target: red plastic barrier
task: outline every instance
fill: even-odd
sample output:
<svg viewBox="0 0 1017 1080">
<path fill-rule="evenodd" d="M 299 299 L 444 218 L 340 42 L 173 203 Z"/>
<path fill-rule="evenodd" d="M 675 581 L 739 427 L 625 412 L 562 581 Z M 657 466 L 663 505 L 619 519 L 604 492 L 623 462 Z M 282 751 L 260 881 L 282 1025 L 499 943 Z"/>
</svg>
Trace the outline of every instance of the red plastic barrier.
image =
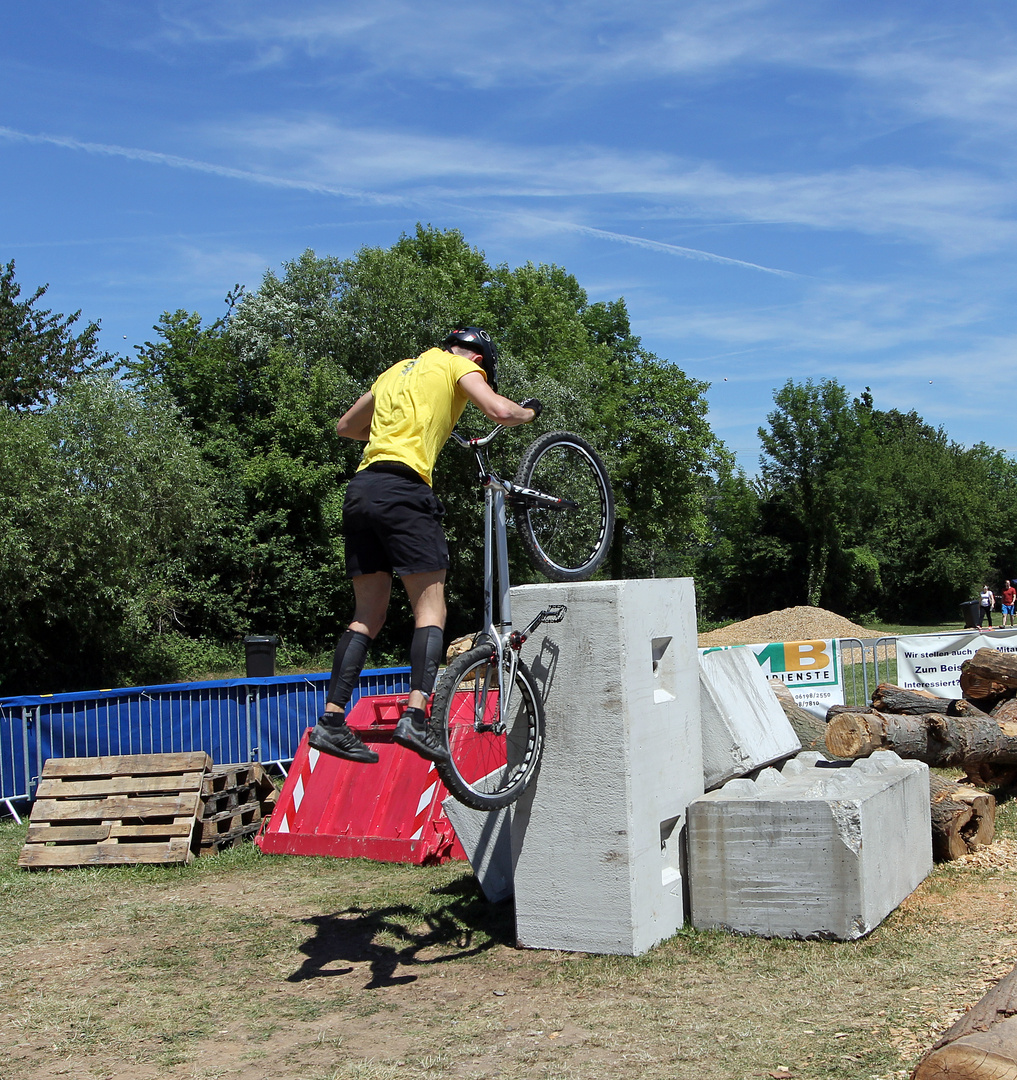
<svg viewBox="0 0 1017 1080">
<path fill-rule="evenodd" d="M 393 742 L 392 734 L 406 703 L 406 695 L 362 696 L 347 717 L 347 722 L 380 757 L 376 765 L 353 763 L 309 748 L 305 731 L 278 801 L 265 830 L 255 840 L 265 853 L 371 858 L 378 861 L 432 864 L 466 857 L 440 804 L 448 794 L 432 763 Z"/>
</svg>

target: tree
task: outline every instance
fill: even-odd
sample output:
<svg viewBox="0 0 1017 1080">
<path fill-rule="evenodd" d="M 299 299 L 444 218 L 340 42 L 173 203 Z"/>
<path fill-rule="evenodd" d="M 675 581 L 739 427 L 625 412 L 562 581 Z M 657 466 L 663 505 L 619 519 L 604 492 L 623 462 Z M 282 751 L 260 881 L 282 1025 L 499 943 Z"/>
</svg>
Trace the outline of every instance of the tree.
<svg viewBox="0 0 1017 1080">
<path fill-rule="evenodd" d="M 98 353 L 99 323 L 90 322 L 80 334 L 75 335 L 70 331 L 80 316 L 80 310 L 67 317 L 37 308 L 36 304 L 46 293 L 48 286 L 40 286 L 28 300 L 18 301 L 22 289 L 14 280 L 15 263 L 12 259 L 7 265 L 0 265 L 0 403 L 10 409 L 25 410 L 39 407 L 50 401 L 53 394 L 69 380 L 91 370 L 110 359 Z"/>
<path fill-rule="evenodd" d="M 177 410 L 166 402 L 146 402 L 108 376 L 91 376 L 65 385 L 53 407 L 43 412 L 0 411 L 0 607 L 0 682 L 4 693 L 39 692 L 113 685 L 120 679 L 174 674 L 168 636 L 181 625 L 192 553 L 199 541 L 217 530 L 207 473 Z"/>
<path fill-rule="evenodd" d="M 329 641 L 352 599 L 343 574 L 340 510 L 346 480 L 356 468 L 362 448 L 334 436 L 334 420 L 387 366 L 436 343 L 458 323 L 486 326 L 500 343 L 500 389 L 517 400 L 534 394 L 546 402 L 545 414 L 535 428 L 510 431 L 496 445 L 495 467 L 512 476 L 524 441 L 542 430 L 566 426 L 588 436 L 603 453 L 618 489 L 620 522 L 615 551 L 615 572 L 642 576 L 680 565 L 703 528 L 703 482 L 718 447 L 705 419 L 704 386 L 645 351 L 630 329 L 624 300 L 592 305 L 574 277 L 555 266 L 493 267 L 456 232 L 420 226 L 388 249 L 364 248 L 352 259 L 321 258 L 307 251 L 277 274 L 269 272 L 256 292 L 237 298 L 223 319 L 208 325 L 185 311 L 164 316 L 132 372 L 149 394 L 165 388 L 189 419 L 207 461 L 235 482 L 226 537 L 208 557 L 198 624 L 233 635 L 252 629 L 280 631 L 309 648 Z M 482 595 L 481 520 L 472 457 L 449 448 L 439 457 L 434 485 L 447 507 L 446 525 L 453 561 L 448 592 L 450 632 L 473 629 Z M 395 607 L 380 646 L 402 648 L 408 612 Z M 534 580 L 519 551 L 513 553 L 514 581 Z M 462 423 L 470 429 L 487 423 L 470 405 Z"/>
<path fill-rule="evenodd" d="M 831 564 L 845 549 L 844 530 L 851 490 L 856 483 L 864 446 L 863 405 L 849 402 L 845 389 L 834 380 L 796 384 L 790 379 L 774 396 L 776 407 L 767 417 L 769 429 L 760 427 L 757 432 L 765 450 L 761 460 L 761 477 L 773 492 L 773 501 L 779 504 L 789 529 L 788 542 L 800 551 L 805 587 L 799 601 L 817 607 L 823 597 Z"/>
<path fill-rule="evenodd" d="M 760 475 L 752 482 L 732 472 L 720 475 L 710 502 L 711 537 L 699 560 L 714 612 L 748 614 L 805 601 L 857 616 L 877 614 L 894 619 L 941 617 L 986 582 L 1001 580 L 1017 556 L 1014 540 L 1017 516 L 1001 493 L 1010 490 L 1017 479 L 1017 462 L 983 444 L 968 450 L 950 440 L 944 430 L 927 425 L 916 412 L 877 411 L 868 389 L 851 401 L 841 384 L 829 380 L 820 384 L 787 382 L 774 398 L 777 408 L 769 414 L 769 429 L 759 429 L 764 448 Z M 749 610 L 738 607 L 739 593 Z"/>
<path fill-rule="evenodd" d="M 859 522 L 864 523 L 866 549 L 878 560 L 880 587 L 877 605 L 888 616 L 918 618 L 940 615 L 971 596 L 986 581 L 999 577 L 997 553 L 1012 546 L 1014 518 L 1004 499 L 999 501 L 999 513 L 984 514 L 983 507 L 997 503 L 998 495 L 1014 477 L 1014 461 L 982 445 L 968 450 L 950 440 L 944 430 L 927 425 L 916 412 L 876 411 L 871 412 L 871 437 L 858 479 L 856 507 Z"/>
</svg>

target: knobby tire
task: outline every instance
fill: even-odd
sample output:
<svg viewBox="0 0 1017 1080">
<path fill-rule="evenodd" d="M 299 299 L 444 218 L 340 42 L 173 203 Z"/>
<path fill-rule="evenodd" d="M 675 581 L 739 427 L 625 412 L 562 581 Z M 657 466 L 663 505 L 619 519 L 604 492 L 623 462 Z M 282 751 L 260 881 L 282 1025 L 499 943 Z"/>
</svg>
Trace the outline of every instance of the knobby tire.
<svg viewBox="0 0 1017 1080">
<path fill-rule="evenodd" d="M 437 771 L 451 795 L 469 807 L 487 811 L 496 810 L 515 802 L 538 773 L 543 746 L 544 719 L 540 696 L 525 665 L 519 661 L 510 700 L 510 715 L 502 718 L 507 728 L 504 733 L 476 729 L 475 719 L 480 714 L 482 723 L 496 720 L 498 692 L 493 647 L 485 643 L 457 656 L 443 673 L 435 690 L 431 720 L 447 741 L 451 756 L 449 763 L 437 763 Z"/>
<path fill-rule="evenodd" d="M 583 581 L 592 576 L 606 558 L 613 534 L 615 518 L 613 493 L 605 466 L 593 448 L 582 437 L 566 432 L 549 432 L 538 437 L 528 449 L 521 462 L 515 480 L 516 485 L 564 500 L 573 505 L 566 509 L 546 508 L 525 497 L 511 500 L 517 531 L 532 564 L 547 578 L 561 582 Z"/>
</svg>

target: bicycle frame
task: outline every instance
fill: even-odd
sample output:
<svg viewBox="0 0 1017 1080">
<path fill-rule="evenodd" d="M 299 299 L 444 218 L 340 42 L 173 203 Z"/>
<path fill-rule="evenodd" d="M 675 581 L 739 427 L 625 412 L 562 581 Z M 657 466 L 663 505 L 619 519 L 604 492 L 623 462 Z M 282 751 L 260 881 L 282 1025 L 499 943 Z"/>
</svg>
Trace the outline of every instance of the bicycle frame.
<svg viewBox="0 0 1017 1080">
<path fill-rule="evenodd" d="M 484 534 L 484 630 L 495 647 L 499 697 L 499 713 L 506 711 L 509 703 L 505 700 L 505 657 L 509 657 L 508 688 L 513 687 L 518 650 L 510 647 L 512 624 L 506 519 L 506 495 L 514 486 L 500 477 L 489 468 L 484 450 L 504 428 L 499 425 L 484 437 L 464 438 L 453 430 L 452 437 L 462 446 L 473 450 L 479 470 L 479 479 L 485 493 Z M 494 622 L 496 584 L 498 589 L 499 624 Z M 486 687 L 480 705 L 480 716 L 485 715 Z"/>
<path fill-rule="evenodd" d="M 512 622 L 506 516 L 506 498 L 518 492 L 546 500 L 553 505 L 562 505 L 564 501 L 522 488 L 492 472 L 488 464 L 484 450 L 505 427 L 498 425 L 485 436 L 466 438 L 453 431 L 451 436 L 460 446 L 473 450 L 478 465 L 479 479 L 485 493 L 484 546 L 484 632 L 494 644 L 498 685 L 499 718 L 509 710 L 511 690 L 514 685 L 520 649 L 530 634 L 542 622 L 559 622 L 566 612 L 566 605 L 554 605 L 538 614 L 523 631 L 514 631 Z M 478 707 L 478 724 L 485 714 L 487 689 L 485 684 Z M 499 622 L 495 623 L 495 593 L 496 587 Z"/>
</svg>

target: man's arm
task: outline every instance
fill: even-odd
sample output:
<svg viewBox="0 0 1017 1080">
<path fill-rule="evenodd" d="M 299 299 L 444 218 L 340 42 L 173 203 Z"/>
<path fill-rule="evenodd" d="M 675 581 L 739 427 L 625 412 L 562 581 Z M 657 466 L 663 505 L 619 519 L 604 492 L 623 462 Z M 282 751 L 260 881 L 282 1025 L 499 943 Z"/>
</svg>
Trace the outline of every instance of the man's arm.
<svg viewBox="0 0 1017 1080">
<path fill-rule="evenodd" d="M 374 400 L 372 391 L 368 391 L 359 398 L 338 421 L 336 427 L 337 434 L 342 437 L 363 441 L 368 441 L 374 408 Z"/>
<path fill-rule="evenodd" d="M 537 415 L 534 409 L 522 407 L 511 400 L 497 393 L 490 388 L 483 373 L 480 370 L 463 375 L 457 382 L 469 398 L 490 420 L 507 427 L 516 426 L 533 421 Z"/>
</svg>

